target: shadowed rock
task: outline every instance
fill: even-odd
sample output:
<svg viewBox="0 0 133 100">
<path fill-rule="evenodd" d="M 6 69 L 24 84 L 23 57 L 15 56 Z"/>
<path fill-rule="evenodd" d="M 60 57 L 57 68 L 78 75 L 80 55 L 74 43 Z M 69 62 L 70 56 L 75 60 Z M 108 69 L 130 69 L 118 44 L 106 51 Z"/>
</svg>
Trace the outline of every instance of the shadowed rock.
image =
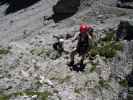
<svg viewBox="0 0 133 100">
<path fill-rule="evenodd" d="M 132 35 L 133 31 L 133 25 L 132 25 L 127 21 L 120 21 L 120 24 L 118 25 L 117 34 L 116 32 L 117 40 L 121 39 L 130 40 L 132 40 L 133 38 L 133 33 Z"/>
<path fill-rule="evenodd" d="M 83 72 L 85 68 L 86 64 L 82 64 L 79 63 L 75 64 L 73 66 L 69 66 L 71 71 L 76 71 L 77 72 L 82 71 Z"/>
<path fill-rule="evenodd" d="M 39 1 L 41 0 L 0 0 L 0 5 L 7 4 L 9 5 L 5 12 L 6 15 L 10 13 L 17 12 L 17 11 L 28 7 L 38 2 Z"/>
<path fill-rule="evenodd" d="M 54 14 L 50 17 L 45 20 L 53 19 L 56 23 L 66 18 L 70 17 L 75 14 L 78 10 L 78 8 L 80 5 L 80 0 L 70 0 L 72 1 L 66 0 L 59 0 L 55 6 L 53 6 L 53 10 Z"/>
<path fill-rule="evenodd" d="M 128 82 L 128 84 L 129 87 L 133 87 L 133 70 L 129 75 L 128 74 L 126 78 Z"/>
<path fill-rule="evenodd" d="M 117 0 L 117 7 L 130 9 L 133 9 L 133 3 L 130 2 L 133 2 L 133 0 Z"/>
</svg>

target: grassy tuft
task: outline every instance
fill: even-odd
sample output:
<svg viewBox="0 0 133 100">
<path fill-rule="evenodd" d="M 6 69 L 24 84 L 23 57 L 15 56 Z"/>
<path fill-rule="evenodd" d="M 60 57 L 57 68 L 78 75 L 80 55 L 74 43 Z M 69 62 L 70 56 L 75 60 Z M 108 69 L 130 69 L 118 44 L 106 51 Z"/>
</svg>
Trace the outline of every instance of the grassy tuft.
<svg viewBox="0 0 133 100">
<path fill-rule="evenodd" d="M 18 92 L 7 95 L 0 95 L 0 100 L 10 100 L 8 99 L 12 96 L 24 96 L 24 94 L 28 96 L 32 96 L 37 95 L 38 98 L 41 98 L 38 100 L 48 100 L 48 96 L 52 96 L 52 93 L 48 92 L 49 91 L 40 92 L 26 91 L 22 92 Z"/>
<path fill-rule="evenodd" d="M 43 57 L 41 56 L 45 57 L 50 55 L 51 51 L 45 48 L 35 48 L 30 51 L 32 55 L 40 56 Z"/>
<path fill-rule="evenodd" d="M 94 72 L 96 69 L 96 64 L 92 64 L 92 66 L 90 70 L 90 72 Z"/>
<path fill-rule="evenodd" d="M 18 96 L 23 96 L 25 94 L 28 96 L 32 96 L 36 95 L 42 100 L 48 100 L 48 96 L 52 95 L 53 94 L 47 91 L 43 92 L 34 92 L 30 91 L 26 91 L 24 92 L 18 92 L 13 94 L 13 95 Z"/>
<path fill-rule="evenodd" d="M 75 93 L 80 94 L 81 92 L 81 88 L 75 88 L 74 91 Z"/>
<path fill-rule="evenodd" d="M 10 96 L 4 95 L 0 95 L 0 100 L 9 100 Z"/>
<path fill-rule="evenodd" d="M 99 42 L 98 47 L 95 47 L 90 50 L 90 56 L 94 57 L 98 54 L 101 56 L 108 58 L 111 58 L 115 56 L 117 52 L 117 51 L 122 50 L 123 46 L 122 43 L 121 43 L 117 41 L 116 43 L 115 38 L 115 37 L 114 33 L 110 32 L 111 33 L 106 33 L 106 36 L 100 39 L 99 38 L 98 44 Z"/>
<path fill-rule="evenodd" d="M 115 39 L 115 34 L 112 32 L 108 33 L 106 33 L 106 36 L 100 39 L 100 41 L 107 42 L 111 41 Z"/>
<path fill-rule="evenodd" d="M 11 51 L 9 49 L 1 48 L 0 49 L 0 55 L 5 54 L 7 54 Z"/>
<path fill-rule="evenodd" d="M 95 57 L 98 53 L 98 49 L 96 48 L 92 48 L 90 51 L 90 55 L 91 57 Z"/>
<path fill-rule="evenodd" d="M 107 44 L 103 44 L 105 45 L 99 48 L 98 49 L 99 55 L 107 58 L 111 58 L 115 56 L 116 52 L 116 49 L 112 47 L 114 46 L 110 43 L 105 43 Z"/>
<path fill-rule="evenodd" d="M 69 81 L 71 78 L 71 76 L 69 75 L 65 76 L 64 78 L 58 77 L 53 77 L 49 80 L 55 80 L 59 81 L 60 84 L 64 84 L 62 83 Z"/>
<path fill-rule="evenodd" d="M 119 84 L 124 87 L 128 87 L 128 81 L 126 80 L 122 80 L 118 82 L 120 83 Z"/>
<path fill-rule="evenodd" d="M 102 80 L 98 80 L 100 81 L 98 82 L 100 87 L 108 89 L 110 87 L 109 82 L 109 81 L 101 79 Z"/>
</svg>

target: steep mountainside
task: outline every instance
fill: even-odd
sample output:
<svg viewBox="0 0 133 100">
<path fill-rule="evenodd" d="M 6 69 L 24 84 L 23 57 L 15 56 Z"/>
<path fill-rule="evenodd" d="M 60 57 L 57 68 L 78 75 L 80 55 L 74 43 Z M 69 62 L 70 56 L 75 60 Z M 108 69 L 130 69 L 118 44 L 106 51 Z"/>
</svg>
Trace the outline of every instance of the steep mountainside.
<svg viewBox="0 0 133 100">
<path fill-rule="evenodd" d="M 120 8 L 116 7 L 117 0 L 80 0 L 80 5 L 78 11 L 72 16 L 60 21 L 56 24 L 52 18 L 49 20 L 45 20 L 45 17 L 51 17 L 54 13 L 51 8 L 57 3 L 57 0 L 25 0 L 22 2 L 18 2 L 18 0 L 1 0 L 0 13 L 0 100 L 133 100 L 132 88 L 130 87 L 128 88 L 128 80 L 126 80 L 126 76 L 131 73 L 133 65 L 133 41 L 122 40 L 118 42 L 115 41 L 113 35 L 116 32 L 117 26 L 121 20 L 126 20 L 133 21 L 133 13 L 132 9 Z M 84 71 L 77 70 L 75 69 L 71 70 L 67 65 L 69 58 L 70 53 L 75 45 L 75 42 L 72 42 L 72 39 L 76 33 L 77 34 L 79 30 L 79 25 L 82 23 L 87 23 L 92 25 L 97 36 L 97 42 L 98 46 L 91 50 L 91 54 L 96 56 L 92 58 L 87 57 L 85 61 L 86 65 Z M 57 41 L 53 36 L 60 37 L 64 39 L 64 49 L 69 53 L 64 53 L 60 56 L 57 51 L 53 50 L 53 44 Z M 76 63 L 80 59 L 76 55 Z M 104 39 L 109 36 L 111 33 L 113 33 L 110 38 Z M 19 5 L 25 5 L 20 7 Z M 131 89 L 129 94 L 129 88 Z"/>
</svg>

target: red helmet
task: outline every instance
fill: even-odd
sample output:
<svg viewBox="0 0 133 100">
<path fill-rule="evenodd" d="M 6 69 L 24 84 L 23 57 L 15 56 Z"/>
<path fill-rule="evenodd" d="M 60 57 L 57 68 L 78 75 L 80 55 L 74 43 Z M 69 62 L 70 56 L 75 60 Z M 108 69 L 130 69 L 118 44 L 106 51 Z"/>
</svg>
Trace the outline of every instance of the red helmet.
<svg viewBox="0 0 133 100">
<path fill-rule="evenodd" d="M 80 32 L 83 33 L 88 31 L 93 28 L 89 25 L 87 24 L 81 24 L 80 27 Z"/>
</svg>

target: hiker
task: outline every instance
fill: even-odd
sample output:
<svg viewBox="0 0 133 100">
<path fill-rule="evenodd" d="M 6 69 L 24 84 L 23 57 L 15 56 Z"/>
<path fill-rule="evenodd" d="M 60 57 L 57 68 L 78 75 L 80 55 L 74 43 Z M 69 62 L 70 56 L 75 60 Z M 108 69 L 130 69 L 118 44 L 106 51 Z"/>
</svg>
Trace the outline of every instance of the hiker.
<svg viewBox="0 0 133 100">
<path fill-rule="evenodd" d="M 73 66 L 74 64 L 74 57 L 78 52 L 79 56 L 81 56 L 80 65 L 83 65 L 83 62 L 86 55 L 89 50 L 92 46 L 92 41 L 95 37 L 94 33 L 93 32 L 93 28 L 89 25 L 85 24 L 81 24 L 80 27 L 80 33 L 75 37 L 73 41 L 78 40 L 78 42 L 75 50 L 71 52 L 70 59 L 70 63 L 69 61 L 68 66 Z"/>
</svg>

